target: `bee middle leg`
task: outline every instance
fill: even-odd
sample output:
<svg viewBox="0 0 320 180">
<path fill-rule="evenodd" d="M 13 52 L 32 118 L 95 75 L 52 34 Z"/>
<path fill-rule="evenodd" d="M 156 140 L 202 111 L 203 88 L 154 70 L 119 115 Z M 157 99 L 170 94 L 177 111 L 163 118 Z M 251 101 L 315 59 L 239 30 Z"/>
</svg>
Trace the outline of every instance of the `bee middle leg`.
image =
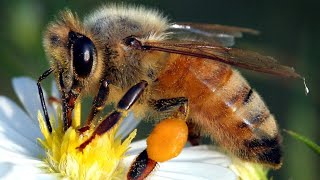
<svg viewBox="0 0 320 180">
<path fill-rule="evenodd" d="M 194 123 L 189 119 L 187 122 L 188 130 L 189 131 L 188 135 L 188 139 L 189 143 L 193 146 L 196 146 L 201 144 L 201 139 L 200 132 L 199 132 L 196 124 Z"/>
<path fill-rule="evenodd" d="M 109 84 L 107 80 L 103 80 L 100 82 L 100 86 L 97 94 L 94 98 L 93 103 L 92 101 L 92 106 L 88 116 L 86 120 L 86 126 L 89 126 L 92 121 L 95 117 L 105 106 L 108 98 L 109 92 Z"/>
<path fill-rule="evenodd" d="M 107 132 L 112 128 L 119 122 L 123 120 L 127 116 L 130 109 L 134 104 L 141 96 L 147 86 L 148 85 L 146 81 L 142 81 L 137 84 L 131 87 L 120 100 L 117 105 L 115 110 L 107 116 L 96 126 L 95 130 L 87 140 L 80 145 L 80 146 L 76 148 L 81 151 L 90 143 L 92 142 L 96 135 L 102 136 L 101 135 Z"/>
<path fill-rule="evenodd" d="M 84 126 L 78 129 L 78 131 L 83 132 L 87 131 L 89 128 L 92 121 L 96 116 L 98 114 L 102 111 L 106 104 L 108 98 L 109 92 L 109 84 L 107 80 L 102 80 L 101 82 L 100 80 L 100 85 L 98 91 L 98 92 L 94 98 L 92 104 L 89 114 L 87 118 Z"/>
<path fill-rule="evenodd" d="M 179 97 L 175 98 L 162 99 L 156 100 L 152 100 L 148 103 L 153 107 L 153 109 L 159 112 L 168 111 L 173 111 L 171 110 L 175 109 L 180 106 L 188 103 L 188 99 L 185 97 Z"/>
</svg>

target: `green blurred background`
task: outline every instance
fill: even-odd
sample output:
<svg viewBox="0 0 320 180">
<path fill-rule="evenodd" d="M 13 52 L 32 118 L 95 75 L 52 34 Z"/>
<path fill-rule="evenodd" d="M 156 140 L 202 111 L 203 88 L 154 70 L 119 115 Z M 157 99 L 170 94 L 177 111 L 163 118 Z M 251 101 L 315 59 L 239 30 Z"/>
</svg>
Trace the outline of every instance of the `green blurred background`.
<svg viewBox="0 0 320 180">
<path fill-rule="evenodd" d="M 141 4 L 161 10 L 173 21 L 183 21 L 215 23 L 253 28 L 262 31 L 261 35 L 255 37 L 246 36 L 238 41 L 237 46 L 273 56 L 283 63 L 292 66 L 306 78 L 308 86 L 311 91 L 309 95 L 305 97 L 303 81 L 295 79 L 285 79 L 268 75 L 246 71 L 243 72 L 253 87 L 263 96 L 270 109 L 277 118 L 281 128 L 293 130 L 309 137 L 316 142 L 320 143 L 319 119 L 320 115 L 319 107 L 320 103 L 319 91 L 320 85 L 319 67 L 320 63 L 320 49 L 319 40 L 320 24 L 319 3 L 310 1 L 289 0 L 277 1 L 262 1 L 250 0 L 242 1 L 194 0 L 178 1 L 162 0 L 138 1 L 129 1 L 135 4 Z M 60 9 L 67 7 L 75 11 L 82 17 L 98 6 L 107 1 L 79 0 L 53 0 L 49 1 L 33 0 L 17 0 L 13 1 L 4 0 L 0 1 L 0 30 L 0 83 L 0 95 L 6 95 L 17 101 L 11 86 L 11 78 L 18 76 L 30 76 L 35 79 L 49 67 L 45 58 L 42 46 L 42 35 L 47 23 L 51 21 Z M 271 172 L 275 179 L 320 179 L 320 157 L 313 152 L 304 145 L 283 133 L 284 139 L 284 166 L 278 171 Z"/>
</svg>

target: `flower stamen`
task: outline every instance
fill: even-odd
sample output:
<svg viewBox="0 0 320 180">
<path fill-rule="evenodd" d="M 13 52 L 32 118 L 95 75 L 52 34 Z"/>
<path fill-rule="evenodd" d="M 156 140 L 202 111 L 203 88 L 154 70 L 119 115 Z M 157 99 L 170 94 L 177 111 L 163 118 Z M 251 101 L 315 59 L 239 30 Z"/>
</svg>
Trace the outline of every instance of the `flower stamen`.
<svg viewBox="0 0 320 180">
<path fill-rule="evenodd" d="M 44 139 L 38 139 L 46 153 L 46 156 L 42 159 L 48 164 L 44 168 L 47 172 L 54 173 L 59 173 L 63 177 L 67 177 L 73 179 L 102 179 L 123 178 L 125 169 L 126 169 L 122 162 L 126 152 L 129 148 L 130 143 L 137 133 L 135 129 L 122 143 L 120 138 L 116 137 L 116 133 L 122 120 L 126 115 L 126 113 L 122 113 L 118 115 L 112 126 L 105 128 L 107 120 L 114 119 L 114 116 L 108 116 L 95 127 L 93 124 L 89 126 L 88 130 L 84 132 L 78 131 L 80 120 L 80 103 L 76 103 L 74 111 L 74 116 L 72 120 L 72 125 L 65 132 L 63 129 L 63 125 L 61 111 L 58 111 L 58 124 L 54 123 L 55 121 L 51 120 L 51 122 L 53 129 L 51 133 L 47 130 L 45 122 L 40 112 L 38 116 L 41 131 L 44 135 Z M 103 128 L 107 129 L 102 131 Z"/>
</svg>

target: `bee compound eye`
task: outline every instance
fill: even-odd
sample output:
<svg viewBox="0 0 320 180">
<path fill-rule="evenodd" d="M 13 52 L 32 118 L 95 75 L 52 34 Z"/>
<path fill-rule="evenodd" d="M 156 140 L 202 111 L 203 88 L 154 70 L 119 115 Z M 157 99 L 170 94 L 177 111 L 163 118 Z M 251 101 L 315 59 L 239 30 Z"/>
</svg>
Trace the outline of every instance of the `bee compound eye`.
<svg viewBox="0 0 320 180">
<path fill-rule="evenodd" d="M 71 51 L 73 59 L 73 64 L 76 74 L 80 77 L 86 77 L 91 73 L 95 56 L 95 47 L 93 43 L 88 37 L 84 36 L 73 36 L 72 43 L 72 47 Z"/>
</svg>

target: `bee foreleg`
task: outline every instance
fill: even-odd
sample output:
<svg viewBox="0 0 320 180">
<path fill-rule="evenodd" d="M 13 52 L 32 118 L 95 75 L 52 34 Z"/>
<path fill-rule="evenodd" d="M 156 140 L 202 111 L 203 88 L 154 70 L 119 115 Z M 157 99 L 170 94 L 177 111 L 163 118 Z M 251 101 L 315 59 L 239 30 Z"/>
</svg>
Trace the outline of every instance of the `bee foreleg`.
<svg viewBox="0 0 320 180">
<path fill-rule="evenodd" d="M 74 108 L 75 104 L 76 101 L 80 93 L 81 89 L 82 88 L 75 87 L 71 88 L 74 90 L 67 90 L 64 83 L 63 78 L 63 73 L 60 69 L 59 76 L 59 85 L 61 89 L 61 96 L 63 117 L 63 121 L 64 125 L 63 127 L 64 131 L 68 131 L 66 130 L 71 126 L 72 122 L 72 112 Z"/>
</svg>

